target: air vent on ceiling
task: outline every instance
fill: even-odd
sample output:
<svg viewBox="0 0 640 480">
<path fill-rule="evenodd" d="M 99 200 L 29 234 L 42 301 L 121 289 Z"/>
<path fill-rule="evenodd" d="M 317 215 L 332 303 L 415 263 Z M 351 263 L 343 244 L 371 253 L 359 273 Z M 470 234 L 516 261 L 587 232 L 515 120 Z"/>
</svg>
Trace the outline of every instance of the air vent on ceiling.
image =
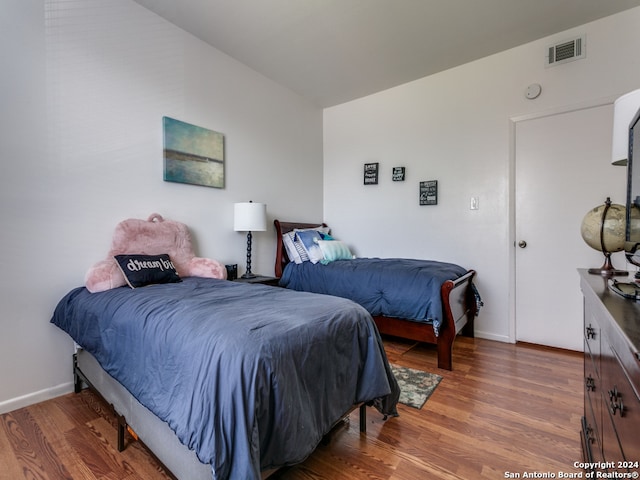
<svg viewBox="0 0 640 480">
<path fill-rule="evenodd" d="M 558 43 L 548 47 L 545 65 L 547 66 L 553 66 L 569 62 L 580 59 L 585 58 L 586 54 L 586 40 L 584 35 Z"/>
</svg>

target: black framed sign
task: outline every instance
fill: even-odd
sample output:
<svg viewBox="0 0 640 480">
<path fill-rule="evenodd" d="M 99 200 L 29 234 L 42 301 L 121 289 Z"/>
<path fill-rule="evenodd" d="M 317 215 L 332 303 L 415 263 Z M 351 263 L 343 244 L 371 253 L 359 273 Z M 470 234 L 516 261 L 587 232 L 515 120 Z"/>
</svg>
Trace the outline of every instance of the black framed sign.
<svg viewBox="0 0 640 480">
<path fill-rule="evenodd" d="M 420 205 L 437 205 L 437 180 L 433 180 L 429 181 L 424 181 L 420 182 L 420 186 L 419 199 Z"/>
<path fill-rule="evenodd" d="M 364 185 L 369 185 L 378 184 L 378 179 L 379 163 L 368 163 L 364 164 Z"/>
<path fill-rule="evenodd" d="M 393 167 L 392 174 L 392 180 L 395 181 L 404 181 L 405 179 L 405 167 Z"/>
</svg>

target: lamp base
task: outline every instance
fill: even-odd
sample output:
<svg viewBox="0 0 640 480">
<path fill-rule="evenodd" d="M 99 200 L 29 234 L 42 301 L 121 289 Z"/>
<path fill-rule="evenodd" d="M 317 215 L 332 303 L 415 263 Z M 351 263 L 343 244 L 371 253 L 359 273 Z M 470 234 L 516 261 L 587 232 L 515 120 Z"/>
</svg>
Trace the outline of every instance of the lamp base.
<svg viewBox="0 0 640 480">
<path fill-rule="evenodd" d="M 252 279 L 256 277 L 256 275 L 252 273 L 251 268 L 252 238 L 252 234 L 250 230 L 247 234 L 247 239 L 246 262 L 247 266 L 246 267 L 246 272 L 239 278 L 246 279 Z"/>
</svg>

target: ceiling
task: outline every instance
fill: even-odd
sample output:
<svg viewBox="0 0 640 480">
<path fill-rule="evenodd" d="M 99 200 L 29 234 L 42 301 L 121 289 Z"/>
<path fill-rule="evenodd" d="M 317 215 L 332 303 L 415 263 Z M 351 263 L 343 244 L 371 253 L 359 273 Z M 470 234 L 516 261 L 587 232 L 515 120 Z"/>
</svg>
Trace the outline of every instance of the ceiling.
<svg viewBox="0 0 640 480">
<path fill-rule="evenodd" d="M 640 0 L 134 0 L 152 11 L 256 71 L 307 98 L 318 106 L 329 107 L 402 84 L 640 5 Z"/>
</svg>

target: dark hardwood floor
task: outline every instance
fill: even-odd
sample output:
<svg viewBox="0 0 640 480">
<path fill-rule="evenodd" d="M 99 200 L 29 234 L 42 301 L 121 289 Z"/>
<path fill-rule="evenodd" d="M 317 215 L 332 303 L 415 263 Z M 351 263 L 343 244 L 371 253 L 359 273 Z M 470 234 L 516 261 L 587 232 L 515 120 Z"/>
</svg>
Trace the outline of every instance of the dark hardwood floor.
<svg viewBox="0 0 640 480">
<path fill-rule="evenodd" d="M 454 344 L 454 372 L 437 369 L 436 353 L 434 347 L 385 338 L 385 346 L 391 362 L 440 374 L 444 379 L 421 410 L 399 405 L 400 417 L 385 420 L 374 410 L 369 408 L 366 435 L 359 434 L 357 410 L 333 431 L 329 445 L 321 445 L 304 463 L 276 473 L 272 478 L 281 480 L 344 479 L 412 480 L 417 479 L 487 479 L 526 478 L 523 474 L 565 473 L 580 472 L 572 465 L 581 459 L 579 431 L 583 406 L 582 387 L 582 354 L 524 344 L 513 345 L 485 340 L 459 337 Z M 0 479 L 67 479 L 152 480 L 169 478 L 139 443 L 131 440 L 125 452 L 117 453 L 115 420 L 108 407 L 87 390 L 79 394 L 71 394 L 0 415 Z"/>
</svg>

